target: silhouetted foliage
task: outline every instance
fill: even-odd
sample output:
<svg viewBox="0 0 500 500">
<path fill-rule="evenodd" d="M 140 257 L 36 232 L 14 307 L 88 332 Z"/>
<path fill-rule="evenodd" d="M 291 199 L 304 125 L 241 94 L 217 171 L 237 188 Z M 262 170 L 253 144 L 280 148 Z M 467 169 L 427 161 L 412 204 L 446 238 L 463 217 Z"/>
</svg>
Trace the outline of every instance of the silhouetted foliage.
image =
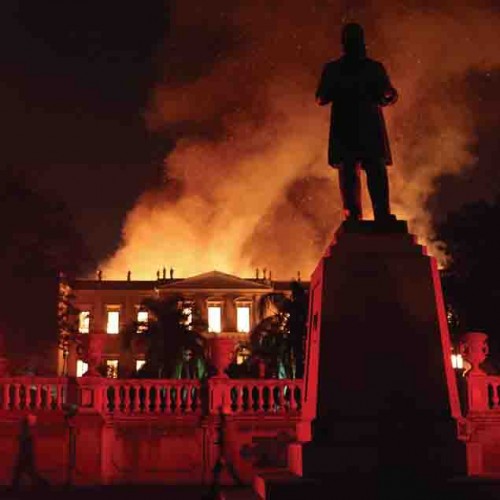
<svg viewBox="0 0 500 500">
<path fill-rule="evenodd" d="M 500 345 L 497 308 L 500 301 L 500 267 L 498 263 L 500 252 L 500 241 L 496 230 L 500 216 L 500 197 L 492 203 L 481 201 L 465 205 L 459 210 L 448 215 L 447 220 L 437 228 L 437 239 L 445 243 L 446 251 L 450 258 L 450 264 L 442 274 L 443 288 L 448 307 L 448 317 L 452 333 L 456 336 L 467 331 L 477 330 L 489 333 L 492 346 L 498 353 Z"/>
<path fill-rule="evenodd" d="M 250 337 L 250 345 L 252 354 L 246 362 L 246 370 L 249 376 L 256 376 L 258 361 L 263 360 L 266 365 L 266 375 L 275 378 L 302 378 L 304 369 L 304 349 L 306 336 L 308 300 L 306 291 L 300 282 L 294 281 L 291 285 L 291 293 L 289 297 L 282 293 L 274 293 L 263 296 L 260 302 L 261 316 L 272 310 L 252 331 Z"/>
<path fill-rule="evenodd" d="M 163 298 L 145 298 L 140 306 L 149 313 L 148 323 L 133 322 L 126 327 L 122 333 L 123 342 L 122 347 L 125 352 L 133 350 L 133 343 L 137 342 L 140 346 L 140 350 L 145 350 L 145 365 L 139 372 L 139 376 L 149 378 L 203 378 L 207 375 L 203 338 L 200 333 L 207 329 L 195 304 L 191 303 L 181 296 Z M 184 309 L 189 303 L 190 314 Z M 144 331 L 138 331 L 141 326 Z"/>
<path fill-rule="evenodd" d="M 61 202 L 47 194 L 43 194 L 30 187 L 26 179 L 7 168 L 0 168 L 0 272 L 4 292 L 0 306 L 0 326 L 6 335 L 7 353 L 12 363 L 13 372 L 17 372 L 28 357 L 32 358 L 30 370 L 39 373 L 49 372 L 56 363 L 50 356 L 55 356 L 58 324 L 58 275 L 61 270 L 72 276 L 80 272 L 92 262 L 81 235 L 77 233 L 68 210 Z"/>
</svg>

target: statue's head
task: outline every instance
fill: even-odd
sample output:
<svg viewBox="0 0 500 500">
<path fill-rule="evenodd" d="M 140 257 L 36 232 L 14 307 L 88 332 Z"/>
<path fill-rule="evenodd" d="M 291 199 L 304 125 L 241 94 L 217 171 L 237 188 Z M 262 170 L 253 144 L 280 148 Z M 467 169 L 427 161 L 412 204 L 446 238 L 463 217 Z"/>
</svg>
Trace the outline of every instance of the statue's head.
<svg viewBox="0 0 500 500">
<path fill-rule="evenodd" d="M 364 32 L 362 26 L 357 23 L 348 23 L 343 26 L 341 40 L 344 52 L 347 56 L 358 58 L 362 58 L 366 56 L 366 50 L 364 38 Z"/>
</svg>

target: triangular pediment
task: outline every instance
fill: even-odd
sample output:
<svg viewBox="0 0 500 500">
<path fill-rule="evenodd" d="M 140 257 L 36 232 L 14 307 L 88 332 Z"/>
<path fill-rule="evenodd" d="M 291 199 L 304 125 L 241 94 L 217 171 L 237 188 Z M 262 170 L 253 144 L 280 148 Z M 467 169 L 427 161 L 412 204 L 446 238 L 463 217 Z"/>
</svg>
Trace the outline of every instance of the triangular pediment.
<svg viewBox="0 0 500 500">
<path fill-rule="evenodd" d="M 175 280 L 173 283 L 167 283 L 161 286 L 162 289 L 230 289 L 239 290 L 243 289 L 250 290 L 267 290 L 273 287 L 263 280 L 255 280 L 245 279 L 215 270 L 184 279 Z"/>
</svg>

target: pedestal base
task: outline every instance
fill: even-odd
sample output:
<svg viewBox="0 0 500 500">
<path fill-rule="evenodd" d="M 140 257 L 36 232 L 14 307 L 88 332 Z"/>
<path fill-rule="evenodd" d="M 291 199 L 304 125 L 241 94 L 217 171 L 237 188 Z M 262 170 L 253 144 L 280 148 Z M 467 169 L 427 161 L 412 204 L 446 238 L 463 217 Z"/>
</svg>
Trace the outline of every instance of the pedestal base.
<svg viewBox="0 0 500 500">
<path fill-rule="evenodd" d="M 312 443 L 290 445 L 289 467 L 298 488 L 300 477 L 319 481 L 324 489 L 343 492 L 343 498 L 423 498 L 442 490 L 448 478 L 466 474 L 466 453 L 464 444 L 458 440 L 457 421 L 461 417 L 455 378 L 451 365 L 451 349 L 441 288 L 436 263 L 407 231 L 405 222 L 397 221 L 384 225 L 366 221 L 342 225 L 311 278 L 309 319 L 303 414 L 305 421 L 312 421 Z M 275 491 L 286 489 L 275 485 Z"/>
</svg>

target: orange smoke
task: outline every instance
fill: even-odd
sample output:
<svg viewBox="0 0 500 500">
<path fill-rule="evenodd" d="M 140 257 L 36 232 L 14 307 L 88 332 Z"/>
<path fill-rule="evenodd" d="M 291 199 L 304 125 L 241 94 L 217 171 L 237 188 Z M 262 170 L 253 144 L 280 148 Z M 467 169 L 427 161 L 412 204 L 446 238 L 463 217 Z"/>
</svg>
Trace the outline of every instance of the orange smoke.
<svg viewBox="0 0 500 500">
<path fill-rule="evenodd" d="M 244 276 L 253 276 L 255 266 L 271 269 L 275 278 L 290 279 L 300 269 L 303 277 L 309 275 L 342 217 L 335 172 L 327 166 L 328 109 L 315 106 L 314 93 L 321 68 L 326 59 L 339 56 L 339 32 L 345 12 L 326 1 L 306 2 L 291 6 L 289 2 L 256 1 L 242 7 L 228 1 L 214 1 L 208 6 L 185 0 L 178 3 L 173 26 L 164 48 L 165 78 L 153 90 L 145 121 L 153 132 L 181 135 L 172 153 L 165 158 L 165 177 L 161 187 L 142 196 L 123 222 L 123 245 L 103 266 L 106 278 L 123 278 L 130 268 L 134 279 L 153 279 L 158 268 L 172 266 L 180 277 L 215 269 Z M 431 218 L 425 203 L 434 190 L 435 179 L 444 174 L 458 174 L 475 163 L 469 151 L 474 141 L 474 122 L 461 89 L 469 71 L 486 71 L 500 65 L 499 39 L 500 15 L 485 4 L 473 7 L 456 7 L 456 2 L 432 11 L 401 3 L 394 9 L 389 0 L 348 14 L 365 25 L 369 55 L 384 62 L 401 97 L 397 104 L 385 112 L 396 166 L 390 169 L 393 212 L 409 221 L 411 230 L 425 240 L 432 236 Z M 366 215 L 370 217 L 369 202 L 365 199 Z"/>
</svg>

